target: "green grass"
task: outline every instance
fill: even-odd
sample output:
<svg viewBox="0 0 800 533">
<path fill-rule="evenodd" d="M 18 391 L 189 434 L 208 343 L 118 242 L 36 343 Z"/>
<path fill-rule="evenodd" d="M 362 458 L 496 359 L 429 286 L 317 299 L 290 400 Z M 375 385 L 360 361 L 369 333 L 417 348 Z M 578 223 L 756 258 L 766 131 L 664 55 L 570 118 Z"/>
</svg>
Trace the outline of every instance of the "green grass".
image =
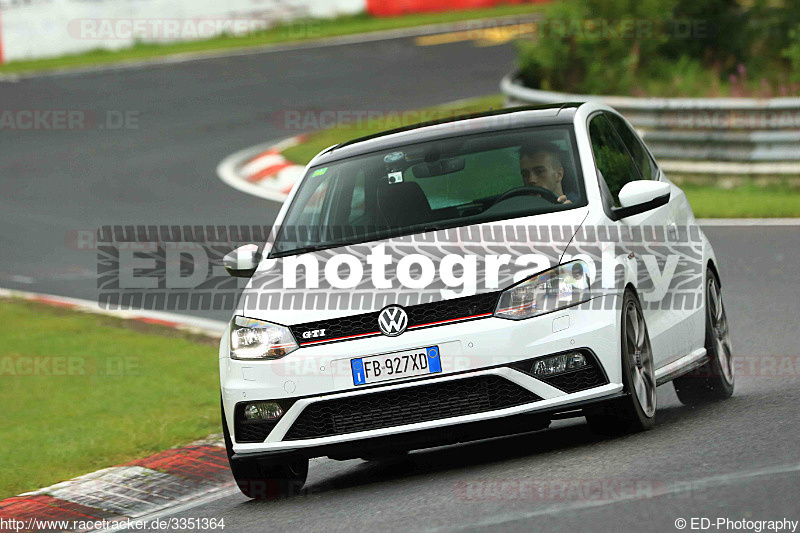
<svg viewBox="0 0 800 533">
<path fill-rule="evenodd" d="M 697 61 L 683 57 L 677 60 L 656 59 L 648 72 L 638 75 L 636 86 L 632 88 L 629 95 L 639 97 L 651 96 L 668 98 L 675 97 L 717 97 L 768 98 L 800 94 L 800 83 L 791 80 L 791 71 L 777 60 L 767 68 L 764 76 L 737 76 L 729 77 L 723 76 L 718 68 L 707 68 Z"/>
<path fill-rule="evenodd" d="M 503 107 L 503 95 L 492 95 L 443 105 L 425 108 L 421 110 L 395 114 L 387 114 L 384 120 L 365 120 L 359 123 L 343 124 L 337 127 L 324 130 L 309 135 L 306 141 L 288 149 L 283 152 L 284 157 L 297 164 L 305 165 L 320 151 L 332 145 L 360 137 L 399 127 L 413 124 L 419 122 L 420 117 L 434 120 L 480 112 Z"/>
<path fill-rule="evenodd" d="M 54 308 L 17 300 L 0 299 L 0 401 L 3 407 L 0 418 L 3 433 L 0 445 L 0 499 L 158 452 L 220 431 L 218 364 L 217 350 L 211 342 L 160 327 L 130 326 L 116 319 Z"/>
<path fill-rule="evenodd" d="M 451 12 L 416 14 L 384 18 L 375 18 L 365 14 L 328 19 L 310 19 L 277 25 L 271 29 L 244 36 L 220 36 L 211 39 L 163 44 L 153 44 L 139 43 L 131 48 L 116 51 L 98 50 L 55 58 L 15 61 L 0 66 L 0 72 L 4 74 L 83 67 L 108 63 L 150 59 L 175 54 L 207 52 L 303 41 L 376 31 L 405 28 L 433 24 L 485 18 L 528 14 L 542 11 L 544 4 L 522 4 Z"/>
<path fill-rule="evenodd" d="M 685 191 L 696 216 L 702 218 L 789 218 L 800 217 L 800 189 L 784 185 L 764 186 L 748 184 L 729 189 L 711 186 L 685 184 L 680 187 Z"/>
</svg>

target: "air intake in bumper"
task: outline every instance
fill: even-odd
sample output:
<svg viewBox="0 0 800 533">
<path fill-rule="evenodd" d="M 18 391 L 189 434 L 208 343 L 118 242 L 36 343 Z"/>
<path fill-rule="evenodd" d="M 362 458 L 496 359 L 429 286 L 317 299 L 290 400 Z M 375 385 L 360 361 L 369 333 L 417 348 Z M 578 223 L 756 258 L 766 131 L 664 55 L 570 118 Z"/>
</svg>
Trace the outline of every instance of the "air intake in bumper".
<svg viewBox="0 0 800 533">
<path fill-rule="evenodd" d="M 331 400 L 325 400 L 307 406 L 289 430 L 283 440 L 298 440 L 333 436 L 473 414 L 511 407 L 541 400 L 539 396 L 508 380 L 498 376 L 479 376 L 473 377 Z"/>
<path fill-rule="evenodd" d="M 540 358 L 521 361 L 514 363 L 508 366 L 568 393 L 573 393 L 610 383 L 608 379 L 594 354 L 587 349 L 574 350 L 586 358 L 587 366 L 577 370 L 569 370 L 558 374 L 546 376 L 535 375 L 533 368 L 534 364 Z"/>
</svg>

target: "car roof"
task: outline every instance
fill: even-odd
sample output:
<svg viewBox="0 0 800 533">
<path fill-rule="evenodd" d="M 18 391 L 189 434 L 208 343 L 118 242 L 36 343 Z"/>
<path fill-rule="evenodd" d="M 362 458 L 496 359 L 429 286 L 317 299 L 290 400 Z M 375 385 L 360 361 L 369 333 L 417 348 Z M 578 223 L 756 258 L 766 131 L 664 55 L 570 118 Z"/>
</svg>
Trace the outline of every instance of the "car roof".
<svg viewBox="0 0 800 533">
<path fill-rule="evenodd" d="M 317 156 L 311 163 L 316 166 L 359 155 L 386 150 L 421 142 L 432 141 L 450 137 L 483 133 L 535 126 L 567 124 L 571 124 L 577 110 L 583 103 L 565 103 L 507 108 L 411 125 L 355 139 L 333 146 Z"/>
</svg>

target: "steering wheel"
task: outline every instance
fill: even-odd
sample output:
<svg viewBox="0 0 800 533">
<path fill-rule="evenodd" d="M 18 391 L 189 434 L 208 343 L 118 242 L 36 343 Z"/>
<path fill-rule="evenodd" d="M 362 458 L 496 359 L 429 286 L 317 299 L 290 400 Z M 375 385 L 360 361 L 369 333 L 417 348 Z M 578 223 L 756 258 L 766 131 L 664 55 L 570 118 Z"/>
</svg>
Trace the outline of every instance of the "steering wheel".
<svg viewBox="0 0 800 533">
<path fill-rule="evenodd" d="M 494 205 L 509 198 L 526 195 L 536 195 L 552 203 L 558 204 L 558 196 L 550 190 L 539 186 L 522 186 L 507 191 L 504 193 L 491 204 Z"/>
</svg>

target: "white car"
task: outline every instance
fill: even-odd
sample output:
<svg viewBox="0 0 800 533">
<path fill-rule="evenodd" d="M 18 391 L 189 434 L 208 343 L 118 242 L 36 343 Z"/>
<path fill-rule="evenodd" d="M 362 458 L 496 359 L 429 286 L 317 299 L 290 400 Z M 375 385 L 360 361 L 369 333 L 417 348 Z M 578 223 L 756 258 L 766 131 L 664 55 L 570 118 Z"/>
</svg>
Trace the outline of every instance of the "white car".
<svg viewBox="0 0 800 533">
<path fill-rule="evenodd" d="M 282 208 L 268 242 L 242 246 L 224 258 L 231 275 L 250 278 L 219 351 L 223 427 L 232 471 L 244 495 L 260 499 L 298 491 L 305 482 L 310 457 L 373 459 L 429 447 L 546 428 L 553 419 L 585 416 L 593 430 L 606 434 L 650 429 L 655 423 L 657 386 L 672 381 L 681 401 L 688 404 L 730 397 L 734 384 L 731 346 L 715 254 L 695 220 L 683 191 L 667 179 L 633 128 L 610 107 L 588 103 L 510 109 L 395 130 L 331 147 L 314 157 Z"/>
</svg>

